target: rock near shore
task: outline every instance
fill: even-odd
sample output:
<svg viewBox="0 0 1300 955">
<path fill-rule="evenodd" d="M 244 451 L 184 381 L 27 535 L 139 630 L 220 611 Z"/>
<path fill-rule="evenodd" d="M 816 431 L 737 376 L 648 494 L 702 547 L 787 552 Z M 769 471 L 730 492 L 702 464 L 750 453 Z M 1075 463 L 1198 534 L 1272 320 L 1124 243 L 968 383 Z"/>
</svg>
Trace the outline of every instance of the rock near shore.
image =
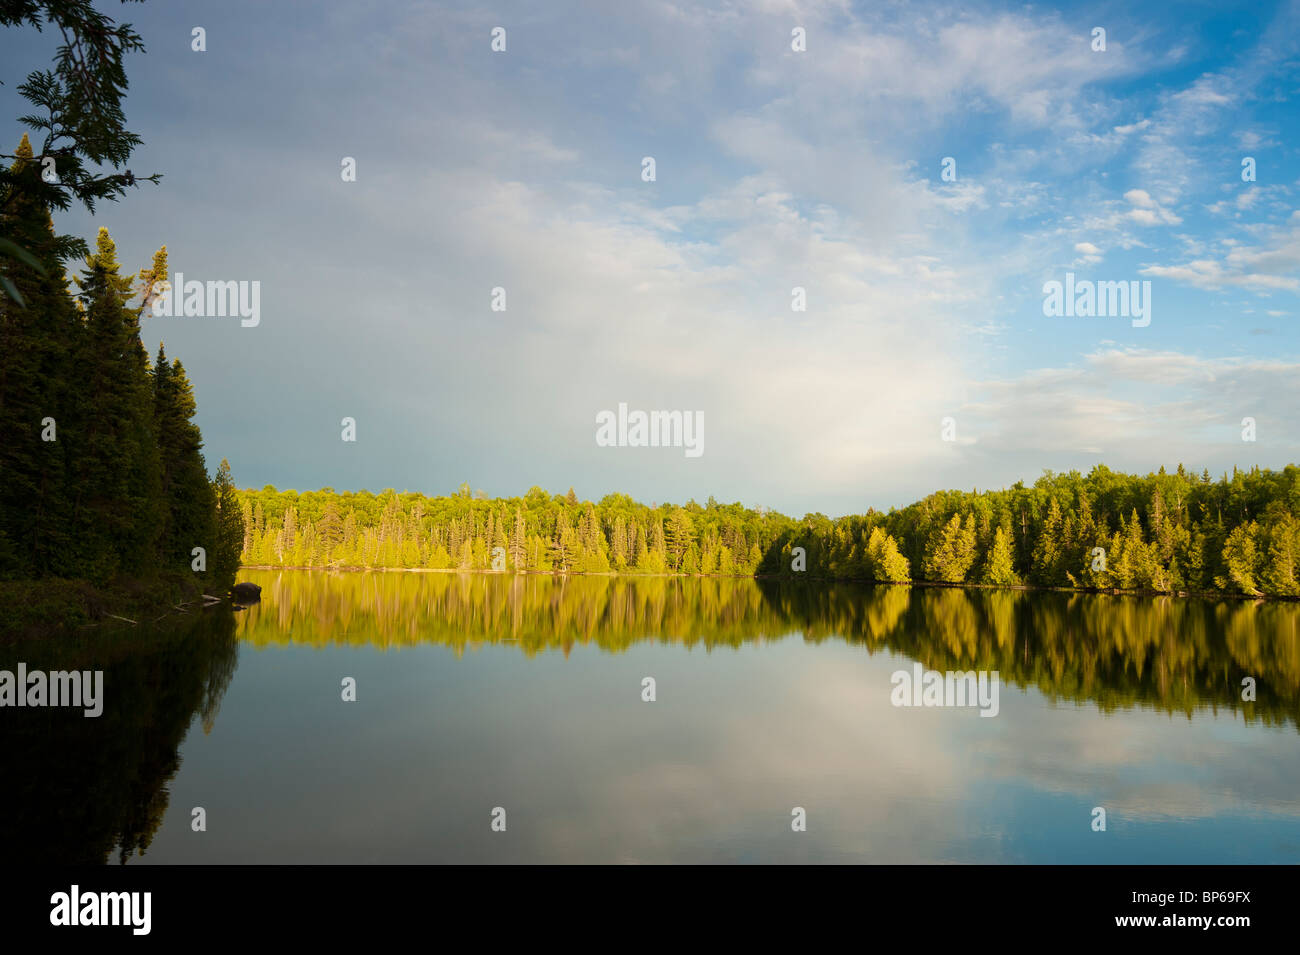
<svg viewBox="0 0 1300 955">
<path fill-rule="evenodd" d="M 258 602 L 260 600 L 261 586 L 248 582 L 241 582 L 234 585 L 232 589 L 232 596 L 235 602 L 245 604 Z"/>
</svg>

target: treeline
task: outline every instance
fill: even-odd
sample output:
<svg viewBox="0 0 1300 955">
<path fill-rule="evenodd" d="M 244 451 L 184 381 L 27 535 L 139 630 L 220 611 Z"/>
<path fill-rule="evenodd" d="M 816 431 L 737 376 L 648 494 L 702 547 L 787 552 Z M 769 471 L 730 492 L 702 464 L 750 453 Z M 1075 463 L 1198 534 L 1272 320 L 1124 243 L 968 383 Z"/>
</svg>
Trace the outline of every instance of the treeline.
<svg viewBox="0 0 1300 955">
<path fill-rule="evenodd" d="M 1238 471 L 1217 481 L 1182 468 L 1135 477 L 1098 465 L 1088 475 L 1047 473 L 1030 487 L 1021 482 L 1001 491 L 939 492 L 902 509 L 831 519 L 818 513 L 796 520 L 773 512 L 717 503 L 648 506 L 616 493 L 595 503 L 534 488 L 522 497 L 489 499 L 465 485 L 453 496 L 429 497 L 415 493 L 251 490 L 238 493 L 245 527 L 242 558 L 246 564 L 279 566 L 746 575 L 781 575 L 865 580 L 882 583 L 932 582 L 1160 592 L 1212 592 L 1300 597 L 1300 469 Z"/>
<path fill-rule="evenodd" d="M 697 504 L 645 506 L 620 493 L 606 496 L 598 503 L 579 500 L 571 488 L 566 495 L 552 495 L 535 486 L 525 496 L 490 500 L 465 485 L 453 496 L 433 497 L 404 492 L 277 491 L 274 487 L 238 492 L 244 521 L 243 563 L 252 565 L 481 570 L 594 573 L 619 572 L 746 575 L 756 574 L 764 556 L 793 525 L 789 518 L 710 500 L 705 507 Z"/>
<path fill-rule="evenodd" d="M 0 234 L 28 255 L 0 259 L 0 275 L 6 294 L 0 297 L 0 579 L 27 580 L 56 577 L 103 583 L 117 578 L 146 579 L 162 573 L 194 574 L 202 586 L 221 588 L 234 580 L 243 530 L 228 465 L 224 460 L 215 481 L 209 479 L 196 424 L 194 392 L 180 362 L 168 360 L 162 348 L 152 363 L 140 339 L 140 318 L 168 271 L 165 246 L 138 276 L 120 273 L 114 243 L 103 228 L 81 274 L 69 277 L 62 264 L 77 246 L 75 241 L 55 234 L 49 205 L 40 198 L 40 168 L 24 135 L 0 197 Z"/>
<path fill-rule="evenodd" d="M 1256 468 L 1212 481 L 1207 471 L 1198 476 L 1179 466 L 1176 472 L 1129 476 L 1098 465 L 1088 473 L 1045 474 L 1030 487 L 1021 482 L 1001 491 L 938 492 L 902 509 L 832 520 L 821 515 L 809 515 L 781 545 L 779 558 L 764 565 L 784 574 L 795 574 L 796 547 L 804 547 L 808 573 L 829 577 L 1125 590 L 1165 593 L 1218 592 L 1256 596 L 1300 596 L 1300 468 L 1289 466 L 1279 472 Z M 892 540 L 902 562 L 881 574 L 879 552 Z"/>
</svg>

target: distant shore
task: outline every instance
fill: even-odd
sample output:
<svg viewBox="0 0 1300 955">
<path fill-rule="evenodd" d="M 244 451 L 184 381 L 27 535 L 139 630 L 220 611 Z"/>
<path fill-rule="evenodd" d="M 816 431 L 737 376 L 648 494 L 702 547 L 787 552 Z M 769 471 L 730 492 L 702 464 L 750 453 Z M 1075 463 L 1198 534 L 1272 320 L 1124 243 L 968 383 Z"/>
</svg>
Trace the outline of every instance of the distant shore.
<svg viewBox="0 0 1300 955">
<path fill-rule="evenodd" d="M 405 568 L 401 567 L 264 565 L 242 565 L 239 571 L 305 571 L 335 573 L 377 572 L 383 573 L 478 574 L 494 576 L 591 577 L 729 579 L 773 580 L 794 583 L 838 583 L 888 587 L 910 587 L 1031 592 L 1052 592 L 1134 597 L 1158 597 L 1244 600 L 1264 602 L 1299 602 L 1300 597 L 1276 595 L 1256 595 L 1218 591 L 1182 591 L 1168 592 L 1136 589 L 1044 586 L 1028 584 L 989 584 L 972 582 L 954 583 L 939 581 L 918 580 L 894 582 L 859 578 L 782 574 L 713 574 L 661 572 L 611 571 L 595 572 L 538 570 L 493 570 L 489 568 Z"/>
</svg>

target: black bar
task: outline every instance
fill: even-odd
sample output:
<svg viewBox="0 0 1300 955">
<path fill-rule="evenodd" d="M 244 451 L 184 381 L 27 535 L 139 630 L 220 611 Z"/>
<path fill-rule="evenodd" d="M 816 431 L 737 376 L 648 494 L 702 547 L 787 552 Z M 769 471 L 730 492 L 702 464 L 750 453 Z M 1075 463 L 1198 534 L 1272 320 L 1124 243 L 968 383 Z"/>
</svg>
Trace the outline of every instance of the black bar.
<svg viewBox="0 0 1300 955">
<path fill-rule="evenodd" d="M 837 872 L 782 871 L 771 867 L 722 872 L 673 871 L 661 885 L 653 874 L 599 872 L 577 865 L 552 873 L 530 867 L 304 866 L 42 868 L 5 874 L 5 939 L 144 942 L 307 941 L 416 936 L 433 940 L 455 928 L 471 930 L 471 938 L 497 938 L 500 932 L 579 933 L 609 919 L 622 923 L 633 936 L 702 922 L 736 936 L 771 931 L 773 919 L 820 933 L 838 916 L 857 939 L 879 938 L 892 929 L 923 938 L 993 939 L 1009 932 L 1036 932 L 1041 941 L 1105 939 L 1184 942 L 1194 935 L 1228 945 L 1295 931 L 1296 870 L 1288 866 L 884 866 Z M 87 893 L 149 892 L 149 932 L 138 936 L 130 925 L 52 925 L 56 893 L 70 894 L 76 884 L 84 913 Z M 1153 924 L 1120 924 L 1120 919 L 1148 918 Z M 431 928 L 444 930 L 430 937 L 419 932 Z M 823 877 L 837 880 L 831 892 Z M 1221 924 L 1227 917 L 1245 924 Z"/>
</svg>

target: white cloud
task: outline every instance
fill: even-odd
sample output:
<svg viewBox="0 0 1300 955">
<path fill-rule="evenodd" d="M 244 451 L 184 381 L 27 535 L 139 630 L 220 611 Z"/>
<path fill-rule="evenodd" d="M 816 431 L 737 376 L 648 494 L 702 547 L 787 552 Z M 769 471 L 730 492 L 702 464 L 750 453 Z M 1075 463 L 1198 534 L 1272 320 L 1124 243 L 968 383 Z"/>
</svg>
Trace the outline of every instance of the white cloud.
<svg viewBox="0 0 1300 955">
<path fill-rule="evenodd" d="M 1163 207 L 1152 198 L 1149 193 L 1141 189 L 1131 189 L 1124 194 L 1124 199 L 1134 206 L 1126 215 L 1128 219 L 1141 225 L 1151 226 L 1163 224 L 1172 225 L 1181 224 L 1182 219 L 1168 209 Z"/>
<path fill-rule="evenodd" d="M 1097 246 L 1090 242 L 1079 242 L 1074 245 L 1074 250 L 1080 254 L 1080 258 L 1076 260 L 1076 264 L 1083 265 L 1090 265 L 1098 263 L 1102 261 L 1103 255 L 1101 251 Z"/>
<path fill-rule="evenodd" d="M 1152 265 L 1141 269 L 1142 274 L 1154 277 L 1166 278 L 1207 290 L 1238 287 L 1260 291 L 1286 290 L 1300 291 L 1300 213 L 1292 214 L 1290 227 L 1269 227 L 1258 230 L 1265 241 L 1260 245 L 1246 246 L 1229 239 L 1221 240 L 1220 245 L 1230 250 L 1220 258 L 1201 258 L 1178 265 Z"/>
<path fill-rule="evenodd" d="M 1099 457 L 1113 468 L 1147 471 L 1154 463 L 1201 462 L 1231 464 L 1240 454 L 1239 422 L 1244 414 L 1268 420 L 1276 440 L 1270 451 L 1280 463 L 1297 449 L 1294 434 L 1284 422 L 1300 398 L 1300 362 L 1263 359 L 1204 358 L 1173 351 L 1110 348 L 1090 354 L 1078 365 L 1040 369 L 1015 377 L 986 381 L 973 387 L 973 398 L 963 410 L 980 436 L 981 453 L 996 461 L 1033 460 L 1045 462 Z"/>
</svg>

